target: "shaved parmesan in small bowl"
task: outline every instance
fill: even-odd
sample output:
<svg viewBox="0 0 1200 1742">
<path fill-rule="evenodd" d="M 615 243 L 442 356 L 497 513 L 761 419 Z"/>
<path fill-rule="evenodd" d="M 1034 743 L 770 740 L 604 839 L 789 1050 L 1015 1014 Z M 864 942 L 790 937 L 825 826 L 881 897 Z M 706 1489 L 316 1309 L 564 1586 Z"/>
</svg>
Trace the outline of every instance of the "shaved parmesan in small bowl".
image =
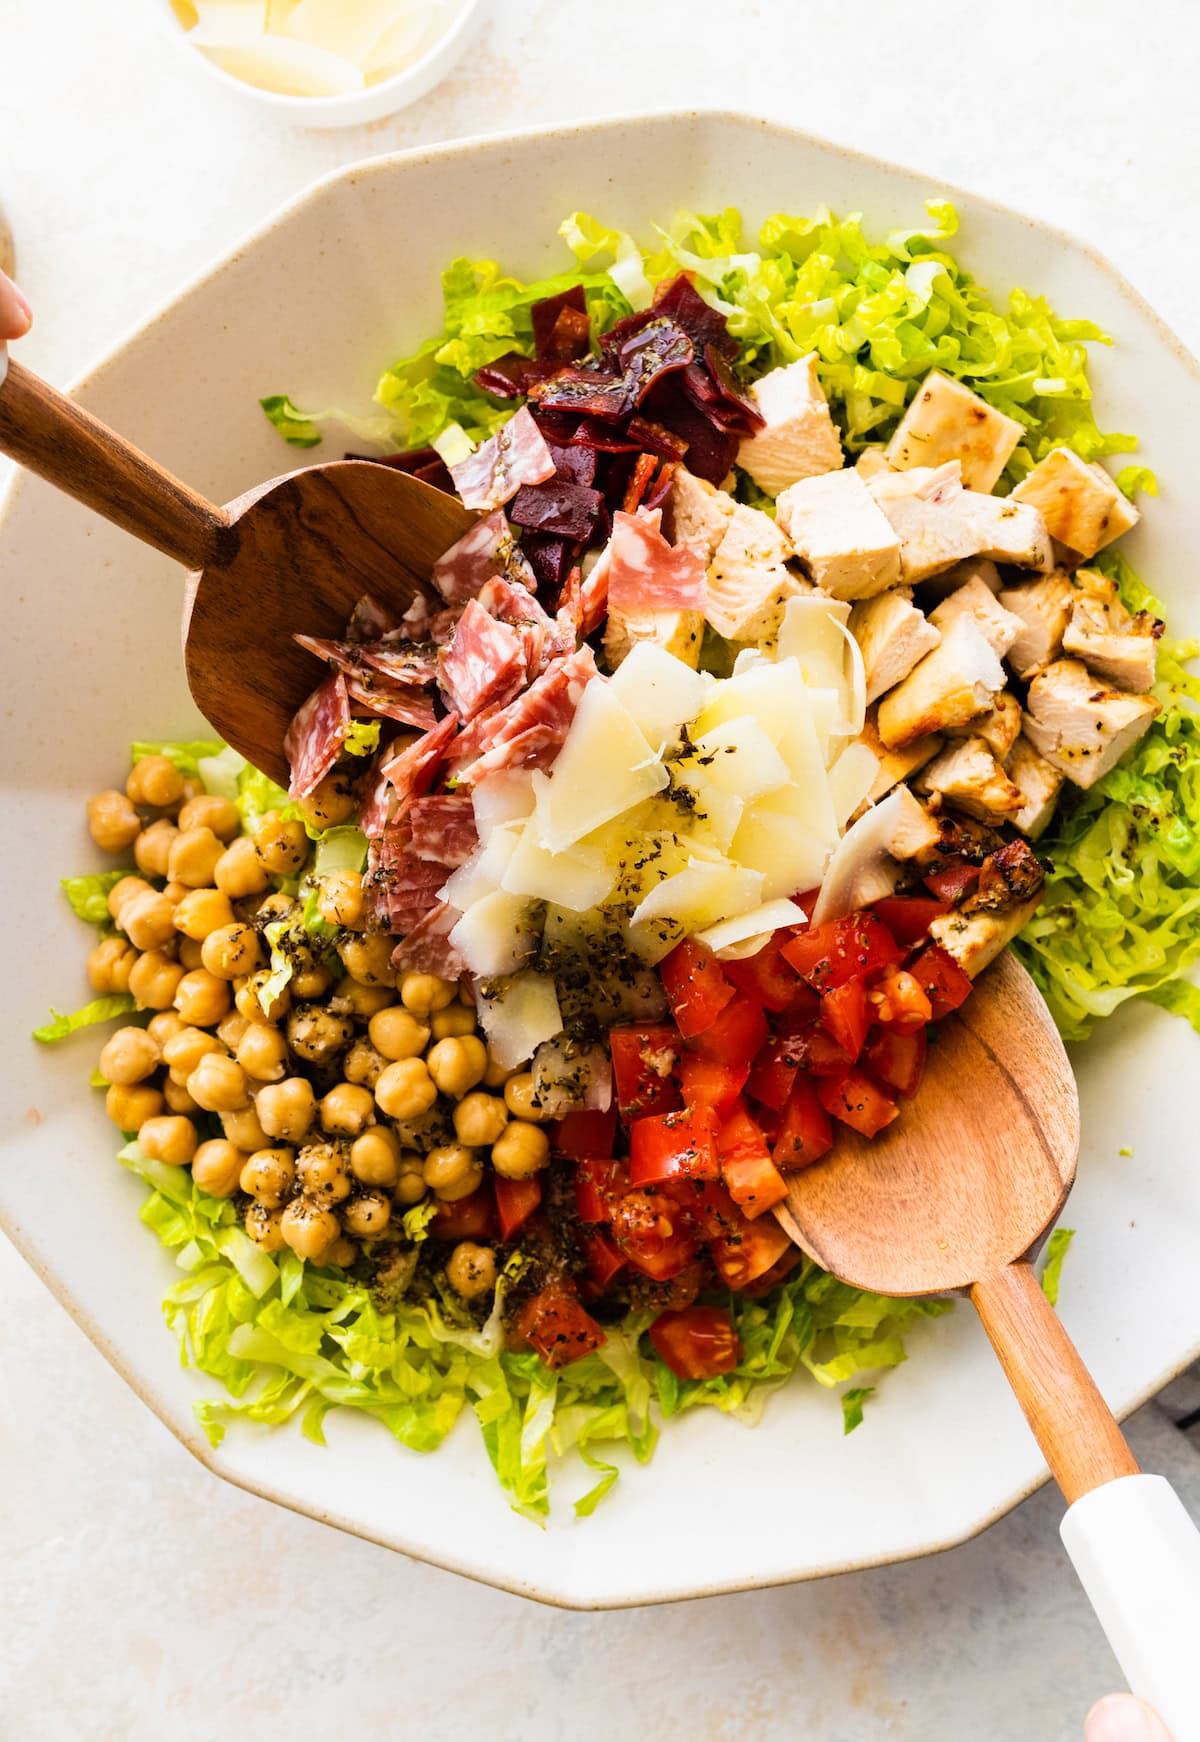
<svg viewBox="0 0 1200 1742">
<path fill-rule="evenodd" d="M 422 97 L 438 82 L 461 53 L 480 8 L 480 0 L 164 0 L 184 41 L 223 82 L 284 118 L 317 127 L 349 125 L 376 120 Z"/>
</svg>

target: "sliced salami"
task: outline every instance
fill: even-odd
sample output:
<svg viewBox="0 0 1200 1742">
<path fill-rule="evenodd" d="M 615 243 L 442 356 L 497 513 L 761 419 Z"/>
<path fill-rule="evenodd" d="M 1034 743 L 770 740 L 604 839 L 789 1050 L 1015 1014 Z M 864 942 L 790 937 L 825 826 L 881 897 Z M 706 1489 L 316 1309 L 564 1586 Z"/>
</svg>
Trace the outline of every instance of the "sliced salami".
<svg viewBox="0 0 1200 1742">
<path fill-rule="evenodd" d="M 286 734 L 284 746 L 291 768 L 289 796 L 294 799 L 306 798 L 335 765 L 351 723 L 349 700 L 345 677 L 339 671 L 325 679 L 299 708 Z"/>
<path fill-rule="evenodd" d="M 397 628 L 401 620 L 400 615 L 387 607 L 370 594 L 364 594 L 356 603 L 346 628 L 346 640 L 353 642 L 368 642 L 377 640 L 385 634 Z"/>
<path fill-rule="evenodd" d="M 371 917 L 379 927 L 397 934 L 408 933 L 438 902 L 438 892 L 446 880 L 450 868 L 420 858 L 414 853 L 410 820 L 402 814 L 389 823 L 382 833 L 370 841 L 363 885 Z"/>
<path fill-rule="evenodd" d="M 405 643 L 397 647 L 381 642 L 357 642 L 349 638 L 340 640 L 296 634 L 294 638 L 298 644 L 351 677 L 367 683 L 371 672 L 376 672 L 394 681 L 408 685 L 418 685 L 434 682 L 437 673 L 436 652 L 431 645 Z"/>
<path fill-rule="evenodd" d="M 396 946 L 391 959 L 396 970 L 432 974 L 451 980 L 457 979 L 466 971 L 463 959 L 449 941 L 449 933 L 461 917 L 459 910 L 442 901 L 428 911 Z"/>
<path fill-rule="evenodd" d="M 442 652 L 439 662 L 439 686 L 450 707 L 467 721 L 482 707 L 511 698 L 526 678 L 524 645 L 518 632 L 491 616 L 477 600 L 470 600 L 465 608 L 449 645 Z"/>
<path fill-rule="evenodd" d="M 551 654 L 555 625 L 530 590 L 521 583 L 501 576 L 487 582 L 479 596 L 479 602 L 492 616 L 512 627 L 520 636 L 525 656 L 526 680 L 531 681 L 540 674 Z"/>
<path fill-rule="evenodd" d="M 447 756 L 458 729 L 458 715 L 450 713 L 414 743 L 408 745 L 382 764 L 381 772 L 392 786 L 401 810 L 415 797 L 427 792 L 433 784 Z"/>
<path fill-rule="evenodd" d="M 706 598 L 706 570 L 702 558 L 688 546 L 670 546 L 661 534 L 661 509 L 643 510 L 634 513 L 616 512 L 613 517 L 613 531 L 598 568 L 604 566 L 608 605 L 614 611 L 625 614 L 642 610 L 704 610 Z"/>
<path fill-rule="evenodd" d="M 529 759 L 562 745 L 587 682 L 597 673 L 592 649 L 585 644 L 569 655 L 552 661 L 544 673 L 509 705 L 491 713 L 484 722 L 474 721 L 454 747 L 455 775 L 469 784 L 499 769 L 533 765 Z M 525 736 L 537 730 L 537 739 Z"/>
<path fill-rule="evenodd" d="M 513 535 L 503 509 L 498 508 L 479 521 L 435 562 L 432 576 L 435 587 L 446 602 L 463 602 L 477 596 L 484 584 L 491 578 L 504 572 L 508 552 L 512 549 Z"/>
<path fill-rule="evenodd" d="M 382 833 L 390 818 L 394 789 L 383 767 L 393 754 L 391 747 L 383 747 L 377 754 L 360 783 L 359 827 L 370 840 Z"/>
<path fill-rule="evenodd" d="M 464 864 L 479 843 L 472 801 L 468 793 L 431 794 L 413 799 L 408 813 L 414 851 L 420 858 L 454 867 Z"/>
<path fill-rule="evenodd" d="M 432 700 L 422 690 L 408 686 L 390 684 L 375 674 L 367 674 L 365 681 L 347 677 L 347 688 L 351 702 L 373 714 L 411 726 L 421 731 L 428 731 L 436 724 L 436 716 Z"/>
<path fill-rule="evenodd" d="M 486 511 L 497 509 L 513 497 L 521 486 L 542 483 L 553 476 L 556 468 L 548 447 L 528 408 L 524 407 L 469 456 L 450 470 L 457 490 L 466 507 Z"/>
</svg>

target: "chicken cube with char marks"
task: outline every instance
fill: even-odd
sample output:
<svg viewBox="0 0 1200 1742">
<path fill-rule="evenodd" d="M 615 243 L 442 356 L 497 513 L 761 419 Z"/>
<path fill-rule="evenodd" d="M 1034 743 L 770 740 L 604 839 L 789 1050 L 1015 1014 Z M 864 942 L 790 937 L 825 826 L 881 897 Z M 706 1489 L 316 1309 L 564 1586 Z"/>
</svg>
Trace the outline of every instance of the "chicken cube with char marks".
<svg viewBox="0 0 1200 1742">
<path fill-rule="evenodd" d="M 705 620 L 703 612 L 689 609 L 654 609 L 623 613 L 610 608 L 606 615 L 604 635 L 604 653 L 609 669 L 615 670 L 639 642 L 654 643 L 694 670 L 698 665 Z"/>
<path fill-rule="evenodd" d="M 878 766 L 865 802 L 875 803 L 899 784 L 908 780 L 937 754 L 945 741 L 940 735 L 930 734 L 912 741 L 901 749 L 888 749 L 879 738 L 876 709 L 867 712 L 863 729 L 858 740 L 875 755 Z"/>
<path fill-rule="evenodd" d="M 983 861 L 977 890 L 957 909 L 932 921 L 929 936 L 950 954 L 969 977 L 977 977 L 1016 936 L 1040 904 L 1045 871 L 1025 841 L 1014 838 Z"/>
<path fill-rule="evenodd" d="M 921 467 L 874 476 L 867 485 L 900 541 L 900 561 L 903 580 L 914 585 L 933 577 L 972 557 L 981 556 L 1023 567 L 1048 568 L 1051 558 L 1050 541 L 1040 514 L 1028 505 L 962 488 L 960 463 L 955 459 L 935 468 Z"/>
<path fill-rule="evenodd" d="M 966 724 L 993 706 L 993 698 L 1004 688 L 1005 674 L 997 656 L 975 617 L 964 613 L 943 631 L 940 643 L 918 663 L 912 672 L 879 702 L 878 733 L 887 749 L 900 749 L 923 736 Z"/>
<path fill-rule="evenodd" d="M 894 469 L 888 460 L 884 446 L 874 445 L 864 448 L 855 461 L 855 469 L 864 480 L 889 472 Z"/>
<path fill-rule="evenodd" d="M 805 583 L 785 566 L 790 547 L 774 521 L 760 510 L 737 503 L 708 571 L 706 617 L 724 638 L 739 641 L 767 639 L 775 633 L 788 599 L 807 589 Z"/>
<path fill-rule="evenodd" d="M 1108 687 L 1079 660 L 1062 658 L 1035 677 L 1028 690 L 1024 731 L 1034 749 L 1081 788 L 1090 788 L 1113 768 L 1125 752 L 1141 739 L 1161 709 L 1157 700 Z"/>
<path fill-rule="evenodd" d="M 740 442 L 736 463 L 772 498 L 796 481 L 842 468 L 843 462 L 841 443 L 818 378 L 816 353 L 811 353 L 789 365 L 772 370 L 753 383 L 749 391 L 765 421 L 765 426 Z"/>
<path fill-rule="evenodd" d="M 923 609 L 930 612 L 958 589 L 977 579 L 994 596 L 999 595 L 1003 584 L 998 568 L 990 558 L 971 557 L 926 580 L 919 588 L 918 599 Z"/>
<path fill-rule="evenodd" d="M 821 588 L 839 600 L 869 599 L 900 583 L 900 542 L 860 474 L 853 467 L 800 481 L 782 492 L 777 503 L 778 522 L 813 580 Z"/>
<path fill-rule="evenodd" d="M 975 620 L 998 658 L 1004 658 L 1022 630 L 1022 620 L 1006 610 L 978 576 L 969 579 L 944 599 L 930 614 L 930 622 L 943 634 L 959 617 L 970 616 Z"/>
<path fill-rule="evenodd" d="M 1056 448 L 1046 455 L 1013 490 L 1013 498 L 1040 511 L 1052 538 L 1087 559 L 1137 524 L 1140 517 L 1136 508 L 1125 498 L 1110 475 L 1101 465 L 1087 462 L 1068 448 Z"/>
<path fill-rule="evenodd" d="M 1056 570 L 1039 579 L 1004 588 L 999 595 L 999 604 L 1008 612 L 1020 619 L 1023 627 L 1011 644 L 1006 655 L 1009 666 L 1022 681 L 1029 681 L 1060 655 L 1063 637 L 1078 593 L 1070 577 L 1063 570 Z"/>
<path fill-rule="evenodd" d="M 668 512 L 673 544 L 694 549 L 706 564 L 711 561 L 729 528 L 735 505 L 733 497 L 705 480 L 696 477 L 680 465 L 675 468 L 668 499 Z"/>
<path fill-rule="evenodd" d="M 1015 742 L 1006 762 L 1006 773 L 1022 795 L 1022 806 L 1012 817 L 1013 825 L 1030 840 L 1038 839 L 1052 819 L 1065 778 L 1063 773 L 1040 755 L 1023 732 Z"/>
<path fill-rule="evenodd" d="M 997 760 L 1005 762 L 1022 730 L 1022 711 L 1019 701 L 1011 691 L 1005 691 L 997 696 L 991 709 L 981 714 L 965 725 L 951 728 L 947 735 L 954 738 L 975 737 L 983 740 Z"/>
<path fill-rule="evenodd" d="M 1012 819 L 1022 806 L 1022 795 L 982 737 L 971 737 L 950 744 L 924 769 L 917 782 L 918 789 L 984 822 L 999 823 Z"/>
<path fill-rule="evenodd" d="M 1022 427 L 1017 421 L 994 409 L 968 387 L 936 370 L 923 381 L 886 450 L 887 461 L 897 470 L 938 465 L 956 459 L 960 460 L 963 484 L 973 491 L 991 492 L 1022 436 Z"/>
<path fill-rule="evenodd" d="M 1165 625 L 1149 612 L 1130 613 L 1120 599 L 1115 582 L 1096 571 L 1080 569 L 1073 578 L 1078 592 L 1062 640 L 1063 652 L 1082 659 L 1093 672 L 1121 689 L 1140 694 L 1151 689 L 1155 680 L 1157 646 Z"/>
<path fill-rule="evenodd" d="M 940 632 L 912 602 L 911 588 L 896 588 L 855 605 L 850 613 L 849 627 L 861 650 L 865 669 L 866 701 L 868 706 L 907 676 L 919 660 L 940 642 Z"/>
</svg>

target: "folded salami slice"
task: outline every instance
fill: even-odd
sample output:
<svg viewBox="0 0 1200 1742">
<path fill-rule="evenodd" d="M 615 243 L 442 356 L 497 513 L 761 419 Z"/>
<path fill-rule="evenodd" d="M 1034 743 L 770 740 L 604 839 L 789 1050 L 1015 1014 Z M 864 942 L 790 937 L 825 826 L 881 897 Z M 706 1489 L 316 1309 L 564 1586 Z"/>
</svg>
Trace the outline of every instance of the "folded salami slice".
<svg viewBox="0 0 1200 1742">
<path fill-rule="evenodd" d="M 428 911 L 396 946 L 392 956 L 392 966 L 399 971 L 434 974 L 445 979 L 459 979 L 465 971 L 465 963 L 449 940 L 449 934 L 461 917 L 459 910 L 442 901 Z"/>
<path fill-rule="evenodd" d="M 511 419 L 469 456 L 450 469 L 455 485 L 465 506 L 487 512 L 501 507 L 525 484 L 538 484 L 553 476 L 556 468 L 548 447 L 528 408 L 523 406 Z"/>
<path fill-rule="evenodd" d="M 619 614 L 650 610 L 704 610 L 706 595 L 706 573 L 703 559 L 687 545 L 671 546 L 661 535 L 661 510 L 642 510 L 631 515 L 618 510 L 613 516 L 613 533 L 591 579 L 603 568 L 609 608 Z"/>
<path fill-rule="evenodd" d="M 448 704 L 466 721 L 482 708 L 496 702 L 508 700 L 525 680 L 526 670 L 524 646 L 520 635 L 510 626 L 492 617 L 476 599 L 466 605 L 449 646 L 444 649 L 439 660 L 439 684 Z"/>
<path fill-rule="evenodd" d="M 351 723 L 351 718 L 346 679 L 339 671 L 325 679 L 299 708 L 285 736 L 284 747 L 291 769 L 289 796 L 294 799 L 307 798 L 334 766 Z"/>
<path fill-rule="evenodd" d="M 479 843 L 472 801 L 470 794 L 457 792 L 432 794 L 413 799 L 408 812 L 414 853 L 420 858 L 454 867 L 464 864 Z"/>
</svg>

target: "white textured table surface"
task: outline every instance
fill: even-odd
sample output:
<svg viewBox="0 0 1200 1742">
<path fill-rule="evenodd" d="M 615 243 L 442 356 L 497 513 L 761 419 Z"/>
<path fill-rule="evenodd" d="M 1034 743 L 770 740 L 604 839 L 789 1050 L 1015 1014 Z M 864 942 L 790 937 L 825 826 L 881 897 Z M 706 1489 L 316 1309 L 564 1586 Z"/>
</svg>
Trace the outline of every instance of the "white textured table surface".
<svg viewBox="0 0 1200 1742">
<path fill-rule="evenodd" d="M 560 1737 L 812 1738 L 816 1741 L 1074 1742 L 1087 1704 L 1117 1678 L 1057 1547 L 1058 1500 L 1043 1493 L 977 1542 L 931 1562 L 794 1589 L 609 1616 L 558 1615 L 409 1563 L 225 1488 L 202 1472 L 126 1390 L 9 1248 L 0 1248 L 0 1736 L 50 1742 L 200 1742 L 250 1733 L 266 1742 L 306 1732 L 557 1742 Z M 396 119 L 341 133 L 284 132 L 205 77 L 147 24 L 151 0 L 0 0 L 0 198 L 16 232 L 20 278 L 38 317 L 21 357 L 55 381 L 67 381 L 215 254 L 316 175 L 366 154 L 545 120 L 701 103 L 754 109 L 965 184 L 1066 226 L 1100 244 L 1195 349 L 1200 346 L 1193 128 L 1196 20 L 1177 0 L 1142 0 L 1133 22 L 1126 0 L 1013 0 L 921 13 L 870 0 L 842 10 L 771 0 L 737 6 L 690 0 L 494 0 L 480 45 L 430 98 Z M 1134 1423 L 1135 1448 L 1200 1510 L 1200 1461 L 1153 1407 Z"/>
</svg>

